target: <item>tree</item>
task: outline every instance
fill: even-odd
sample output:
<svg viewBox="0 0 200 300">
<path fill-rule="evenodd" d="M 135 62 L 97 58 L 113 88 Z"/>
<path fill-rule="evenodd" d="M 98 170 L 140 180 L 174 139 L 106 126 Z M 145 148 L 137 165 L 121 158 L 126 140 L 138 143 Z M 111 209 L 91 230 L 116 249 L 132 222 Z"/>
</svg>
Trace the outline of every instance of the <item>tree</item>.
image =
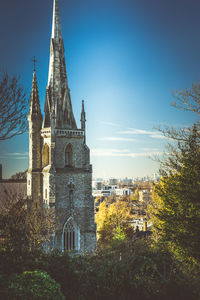
<svg viewBox="0 0 200 300">
<path fill-rule="evenodd" d="M 97 230 L 98 236 L 98 243 L 99 247 L 107 246 L 114 240 L 124 240 L 130 237 L 132 237 L 133 231 L 129 221 L 133 219 L 131 212 L 132 207 L 130 203 L 123 201 L 117 200 L 117 201 L 109 205 L 105 202 L 102 202 L 99 207 L 99 209 L 96 215 Z"/>
<path fill-rule="evenodd" d="M 131 199 L 135 201 L 139 201 L 139 188 L 136 188 L 133 195 L 132 194 Z"/>
<path fill-rule="evenodd" d="M 11 176 L 10 179 L 15 180 L 26 180 L 27 178 L 27 169 L 26 171 L 20 172 L 17 173 Z"/>
<path fill-rule="evenodd" d="M 160 242 L 165 244 L 176 253 L 186 258 L 190 257 L 194 259 L 200 260 L 199 245 L 200 247 L 200 138 L 199 125 L 197 124 L 192 127 L 184 136 L 180 136 L 177 146 L 177 148 L 173 148 L 173 151 L 169 153 L 167 158 L 163 161 L 163 166 L 161 182 L 155 186 L 155 193 L 157 196 L 153 198 L 153 204 L 156 208 L 151 211 L 154 229 Z"/>
<path fill-rule="evenodd" d="M 8 193 L 6 201 L 1 201 L 0 210 L 0 248 L 9 250 L 14 251 L 21 254 L 25 251 L 40 249 L 49 244 L 51 236 L 55 227 L 55 220 L 54 215 L 52 210 L 45 208 L 30 208 L 29 200 L 20 196 L 14 196 Z"/>
<path fill-rule="evenodd" d="M 28 106 L 29 108 L 28 101 L 26 94 L 22 86 L 19 82 L 19 79 L 15 76 L 9 77 L 8 74 L 2 74 L 0 78 L 0 140 L 4 140 L 9 139 L 17 135 L 23 134 L 27 129 L 27 122 Z"/>
<path fill-rule="evenodd" d="M 29 235 L 29 230 L 28 225 L 26 222 L 26 206 L 25 199 L 21 198 L 17 199 L 17 201 L 11 201 L 11 198 L 8 197 L 6 203 L 1 203 L 0 214 L 0 247 L 5 249 L 14 250 L 19 253 L 21 253 L 27 248 L 28 248 L 30 236 Z"/>
<path fill-rule="evenodd" d="M 176 100 L 171 104 L 175 107 L 185 111 L 191 111 L 197 113 L 199 116 L 200 114 L 200 82 L 197 84 L 192 84 L 192 86 L 190 89 L 188 88 L 182 90 L 178 89 L 177 91 L 173 92 L 172 93 Z"/>
</svg>

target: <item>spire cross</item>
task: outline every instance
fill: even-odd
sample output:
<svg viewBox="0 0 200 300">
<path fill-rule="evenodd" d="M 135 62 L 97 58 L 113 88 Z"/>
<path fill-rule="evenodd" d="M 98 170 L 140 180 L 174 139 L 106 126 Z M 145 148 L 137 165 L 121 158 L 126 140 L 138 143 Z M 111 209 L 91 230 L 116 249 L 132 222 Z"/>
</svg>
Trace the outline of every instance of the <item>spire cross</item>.
<svg viewBox="0 0 200 300">
<path fill-rule="evenodd" d="M 34 64 L 34 73 L 36 69 L 36 62 L 38 62 L 35 57 L 35 55 L 32 60 L 32 61 Z"/>
</svg>

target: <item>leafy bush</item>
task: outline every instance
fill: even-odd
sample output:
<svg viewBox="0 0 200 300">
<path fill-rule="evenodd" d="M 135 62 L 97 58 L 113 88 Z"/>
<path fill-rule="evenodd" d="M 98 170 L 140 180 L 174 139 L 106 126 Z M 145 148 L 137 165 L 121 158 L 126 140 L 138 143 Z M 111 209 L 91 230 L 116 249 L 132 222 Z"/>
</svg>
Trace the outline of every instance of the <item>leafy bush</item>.
<svg viewBox="0 0 200 300">
<path fill-rule="evenodd" d="M 74 258 L 73 263 L 79 278 L 79 284 L 78 288 L 77 299 L 85 300 L 89 299 L 98 300 L 104 299 L 115 300 L 133 300 L 159 300 L 157 299 L 167 300 L 171 298 L 185 300 L 191 299 L 196 300 L 198 295 L 194 293 L 191 283 L 188 281 L 188 277 L 180 270 L 178 265 L 169 252 L 163 250 L 150 248 L 147 241 L 139 241 L 139 245 L 130 245 L 125 248 L 120 247 L 99 252 L 92 256 L 88 255 Z"/>
<path fill-rule="evenodd" d="M 166 248 L 152 247 L 152 243 L 147 239 L 140 239 L 130 243 L 117 240 L 110 247 L 92 254 L 85 254 L 81 256 L 72 257 L 67 253 L 54 252 L 50 254 L 38 252 L 24 254 L 22 257 L 18 257 L 13 253 L 0 252 L 0 299 L 38 299 L 97 300 L 107 299 L 112 300 L 161 300 L 175 299 L 180 300 L 193 300 L 200 299 L 200 269 L 199 265 L 195 265 L 191 262 L 190 266 L 181 263 Z M 60 297 L 59 287 L 56 283 L 57 281 L 65 298 Z M 3 289 L 9 291 L 10 295 L 3 293 Z M 34 283 L 28 284 L 32 278 Z M 47 295 L 42 294 L 47 290 Z M 34 272 L 23 272 L 29 270 Z M 11 275 L 17 273 L 22 275 Z M 30 295 L 31 291 L 34 296 Z M 18 287 L 22 287 L 21 291 Z M 37 289 L 33 290 L 38 285 Z"/>
<path fill-rule="evenodd" d="M 64 300 L 65 299 L 60 289 L 60 285 L 45 272 L 39 271 L 26 271 L 21 274 L 14 274 L 11 278 L 9 282 L 8 287 L 6 294 L 7 298 L 11 300 L 14 299 L 21 299 L 25 300 L 34 299 Z"/>
</svg>

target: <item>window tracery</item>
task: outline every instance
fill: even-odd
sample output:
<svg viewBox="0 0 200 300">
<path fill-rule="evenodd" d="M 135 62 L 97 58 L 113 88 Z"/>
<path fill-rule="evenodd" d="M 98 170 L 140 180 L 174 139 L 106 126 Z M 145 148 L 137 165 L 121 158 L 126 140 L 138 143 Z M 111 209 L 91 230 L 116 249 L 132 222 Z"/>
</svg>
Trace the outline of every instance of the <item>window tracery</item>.
<svg viewBox="0 0 200 300">
<path fill-rule="evenodd" d="M 76 236 L 75 229 L 73 225 L 72 220 L 68 222 L 65 228 L 64 233 L 64 251 L 71 250 L 75 250 L 75 240 Z"/>
<path fill-rule="evenodd" d="M 62 251 L 75 250 L 77 250 L 76 251 L 80 249 L 80 230 L 76 223 L 75 222 L 72 217 L 70 217 L 65 224 L 63 228 L 62 239 Z"/>
</svg>

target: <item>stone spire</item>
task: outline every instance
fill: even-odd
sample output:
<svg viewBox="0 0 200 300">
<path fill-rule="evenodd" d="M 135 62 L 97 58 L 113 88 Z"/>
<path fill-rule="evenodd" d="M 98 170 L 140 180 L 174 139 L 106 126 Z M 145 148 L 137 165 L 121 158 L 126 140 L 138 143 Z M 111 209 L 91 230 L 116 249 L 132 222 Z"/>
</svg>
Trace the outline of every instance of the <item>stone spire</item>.
<svg viewBox="0 0 200 300">
<path fill-rule="evenodd" d="M 44 120 L 43 127 L 49 127 L 62 128 L 75 129 L 77 128 L 75 120 L 72 109 L 71 99 L 70 92 L 68 85 L 66 67 L 65 60 L 64 47 L 61 30 L 60 14 L 59 13 L 58 0 L 54 0 L 53 7 L 53 13 L 52 30 L 50 50 L 49 74 L 48 79 L 48 83 L 46 92 L 45 111 L 45 116 Z"/>
<path fill-rule="evenodd" d="M 32 85 L 31 97 L 30 106 L 29 115 L 32 116 L 30 115 L 36 114 L 40 116 L 41 118 L 42 116 L 41 114 L 40 103 L 38 89 L 36 74 L 35 70 L 35 66 L 34 65 L 34 70 L 33 74 Z"/>
<path fill-rule="evenodd" d="M 60 16 L 58 4 L 58 0 L 55 0 L 53 6 L 53 14 L 52 31 L 52 36 L 51 36 L 53 39 L 57 39 L 62 38 L 61 27 Z"/>
<path fill-rule="evenodd" d="M 84 107 L 84 100 L 82 100 L 82 105 L 81 120 L 81 129 L 84 130 L 85 130 L 86 115 Z"/>
<path fill-rule="evenodd" d="M 81 129 L 85 131 L 86 125 L 86 115 L 84 107 L 84 100 L 82 100 L 82 105 L 81 120 Z M 84 134 L 84 143 L 86 143 L 86 134 Z"/>
<path fill-rule="evenodd" d="M 39 96 L 35 68 L 35 57 L 34 59 L 34 69 L 32 83 L 32 87 L 30 103 L 30 108 L 28 117 L 29 127 L 29 170 L 30 172 L 41 169 L 41 140 L 40 131 L 42 127 L 42 116 L 40 106 Z"/>
</svg>

